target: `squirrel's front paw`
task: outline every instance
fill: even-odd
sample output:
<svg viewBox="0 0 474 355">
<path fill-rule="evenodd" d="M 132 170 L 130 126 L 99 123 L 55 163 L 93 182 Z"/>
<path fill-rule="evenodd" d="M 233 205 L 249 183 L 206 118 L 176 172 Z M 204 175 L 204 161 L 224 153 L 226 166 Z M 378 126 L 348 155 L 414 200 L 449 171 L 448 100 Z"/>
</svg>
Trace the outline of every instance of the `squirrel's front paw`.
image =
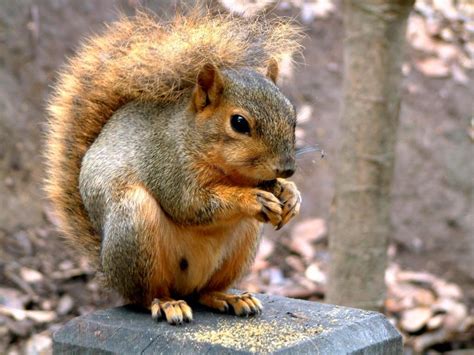
<svg viewBox="0 0 474 355">
<path fill-rule="evenodd" d="M 168 298 L 162 299 L 157 299 L 155 298 L 151 305 L 151 311 L 153 320 L 158 320 L 164 316 L 169 324 L 175 325 L 182 324 L 184 320 L 184 322 L 190 322 L 193 318 L 191 309 L 184 300 L 180 300 L 176 301 Z"/>
<path fill-rule="evenodd" d="M 269 222 L 276 227 L 281 223 L 282 219 L 282 211 L 283 205 L 277 197 L 270 192 L 265 191 L 261 190 L 257 190 L 256 195 L 256 212 L 255 217 L 260 221 L 265 223 Z"/>
<path fill-rule="evenodd" d="M 300 208 L 302 200 L 301 195 L 296 186 L 293 182 L 278 178 L 277 181 L 274 192 L 283 206 L 282 208 L 281 221 L 277 226 L 277 229 L 280 229 L 299 213 Z"/>
</svg>

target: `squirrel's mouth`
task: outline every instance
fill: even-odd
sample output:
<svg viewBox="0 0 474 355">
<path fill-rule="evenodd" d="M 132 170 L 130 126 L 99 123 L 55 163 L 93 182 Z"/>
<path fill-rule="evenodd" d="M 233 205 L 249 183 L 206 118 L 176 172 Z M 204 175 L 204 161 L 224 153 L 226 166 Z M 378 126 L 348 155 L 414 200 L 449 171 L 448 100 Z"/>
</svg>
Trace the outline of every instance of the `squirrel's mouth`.
<svg viewBox="0 0 474 355">
<path fill-rule="evenodd" d="M 233 173 L 227 176 L 232 182 L 234 184 L 240 186 L 256 187 L 262 185 L 262 184 L 266 185 L 270 185 L 273 181 L 277 181 L 275 179 L 269 180 L 264 180 L 258 177 L 256 177 L 249 175 L 239 174 Z"/>
<path fill-rule="evenodd" d="M 258 187 L 263 189 L 264 190 L 271 190 L 273 188 L 277 181 L 276 179 L 272 179 L 270 180 L 264 180 L 262 181 L 257 185 Z"/>
</svg>

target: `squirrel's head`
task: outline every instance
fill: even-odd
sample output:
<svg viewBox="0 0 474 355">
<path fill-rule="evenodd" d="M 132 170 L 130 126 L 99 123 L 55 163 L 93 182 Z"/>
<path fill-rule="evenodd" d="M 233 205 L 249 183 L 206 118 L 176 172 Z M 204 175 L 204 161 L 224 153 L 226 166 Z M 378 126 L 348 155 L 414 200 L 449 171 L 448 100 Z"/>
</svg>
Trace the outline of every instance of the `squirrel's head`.
<svg viewBox="0 0 474 355">
<path fill-rule="evenodd" d="M 204 65 L 197 78 L 197 83 L 193 93 L 191 108 L 195 114 L 197 131 L 205 145 L 206 160 L 222 171 L 231 178 L 247 184 L 255 184 L 280 177 L 286 178 L 292 176 L 295 170 L 295 137 L 296 115 L 295 108 L 281 92 L 275 84 L 278 73 L 278 64 L 272 60 L 268 66 L 267 75 L 265 76 L 249 69 L 228 69 L 220 70 L 210 64 Z"/>
</svg>

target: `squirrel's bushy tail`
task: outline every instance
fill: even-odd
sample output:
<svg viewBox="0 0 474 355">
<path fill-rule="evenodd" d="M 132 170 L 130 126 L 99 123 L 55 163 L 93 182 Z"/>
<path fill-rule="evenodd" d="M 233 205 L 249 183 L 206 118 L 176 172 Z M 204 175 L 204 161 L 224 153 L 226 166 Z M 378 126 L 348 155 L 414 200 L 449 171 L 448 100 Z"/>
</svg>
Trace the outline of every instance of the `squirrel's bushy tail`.
<svg viewBox="0 0 474 355">
<path fill-rule="evenodd" d="M 286 20 L 247 19 L 226 15 L 203 14 L 201 10 L 195 10 L 187 15 L 177 15 L 173 21 L 160 23 L 150 14 L 140 14 L 132 18 L 123 18 L 108 26 L 104 34 L 92 38 L 84 43 L 62 72 L 49 104 L 49 122 L 46 145 L 47 175 L 46 189 L 65 237 L 99 265 L 100 236 L 93 230 L 79 192 L 78 180 L 82 158 L 99 133 L 106 122 L 119 107 L 133 100 L 160 102 L 174 102 L 192 89 L 199 71 L 207 62 L 221 68 L 250 67 L 263 72 L 272 57 L 278 61 L 293 54 L 298 49 L 299 29 Z"/>
</svg>

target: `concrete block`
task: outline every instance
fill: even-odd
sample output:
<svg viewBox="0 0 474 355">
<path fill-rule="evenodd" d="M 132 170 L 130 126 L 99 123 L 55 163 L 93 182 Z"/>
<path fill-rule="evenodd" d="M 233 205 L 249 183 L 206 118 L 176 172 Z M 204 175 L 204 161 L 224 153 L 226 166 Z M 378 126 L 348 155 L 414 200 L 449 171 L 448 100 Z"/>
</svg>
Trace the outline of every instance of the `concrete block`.
<svg viewBox="0 0 474 355">
<path fill-rule="evenodd" d="M 232 354 L 261 353 L 300 354 L 402 354 L 402 337 L 394 327 L 383 315 L 379 313 L 269 295 L 257 295 L 264 305 L 264 313 L 255 317 L 245 318 L 224 314 L 216 314 L 202 308 L 194 306 L 194 321 L 180 326 L 172 326 L 163 321 L 155 322 L 147 312 L 140 311 L 129 306 L 103 310 L 84 316 L 75 318 L 54 334 L 53 354 L 108 354 L 112 353 L 125 354 Z"/>
</svg>

